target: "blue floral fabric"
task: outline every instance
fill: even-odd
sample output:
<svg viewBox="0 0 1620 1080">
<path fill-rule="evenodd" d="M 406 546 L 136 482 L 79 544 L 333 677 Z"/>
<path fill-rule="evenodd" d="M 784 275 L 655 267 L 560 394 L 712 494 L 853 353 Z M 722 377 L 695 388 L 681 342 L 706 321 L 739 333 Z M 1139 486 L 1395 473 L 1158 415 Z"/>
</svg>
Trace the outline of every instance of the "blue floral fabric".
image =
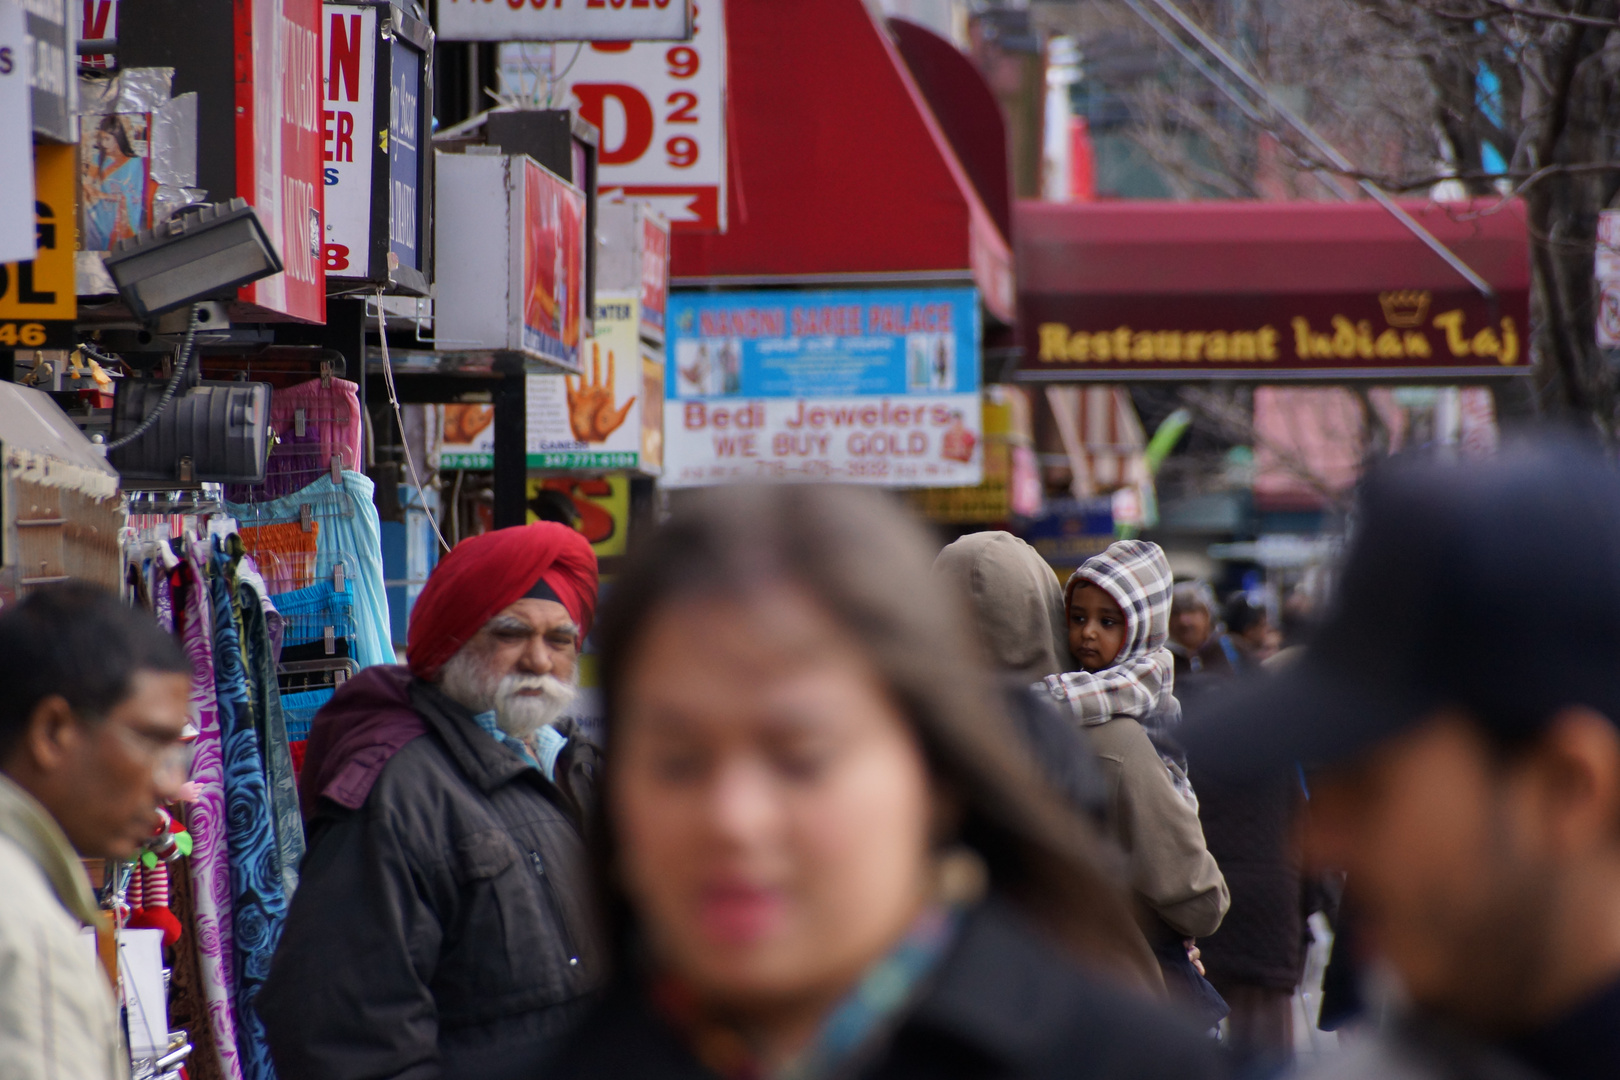
<svg viewBox="0 0 1620 1080">
<path fill-rule="evenodd" d="M 270 796 L 255 723 L 250 683 L 231 593 L 230 557 L 216 546 L 210 562 L 209 584 L 213 618 L 215 685 L 222 745 L 236 984 L 233 990 L 238 1055 L 244 1080 L 275 1080 L 276 1075 L 255 1001 L 266 977 L 283 928 L 288 902 L 284 889 Z"/>
<path fill-rule="evenodd" d="M 265 613 L 252 587 L 243 581 L 237 587 L 242 635 L 254 709 L 254 722 L 268 782 L 278 853 L 278 862 L 288 902 L 297 888 L 298 870 L 305 851 L 305 839 L 286 724 Z"/>
</svg>

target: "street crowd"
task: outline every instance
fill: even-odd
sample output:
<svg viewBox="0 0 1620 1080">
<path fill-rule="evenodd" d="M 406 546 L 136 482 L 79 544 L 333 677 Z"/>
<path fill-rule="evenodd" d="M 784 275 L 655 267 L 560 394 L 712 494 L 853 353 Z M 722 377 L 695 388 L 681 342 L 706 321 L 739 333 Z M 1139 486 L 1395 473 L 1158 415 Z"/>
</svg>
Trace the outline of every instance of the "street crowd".
<svg viewBox="0 0 1620 1080">
<path fill-rule="evenodd" d="M 1157 544 L 1121 539 L 1060 580 L 1033 549 L 1009 533 L 974 533 L 943 548 L 881 492 L 812 485 L 715 488 L 682 501 L 614 578 L 600 617 L 597 561 L 581 533 L 547 521 L 463 539 L 435 568 L 411 614 L 405 664 L 362 669 L 315 718 L 298 784 L 309 853 L 256 1009 L 283 1080 L 1004 1078 L 1188 1080 L 1291 1075 L 1298 1022 L 1339 1028 L 1343 1048 L 1307 1066 L 1338 1080 L 1591 1080 L 1620 1077 L 1620 472 L 1597 448 L 1547 434 L 1470 463 L 1432 455 L 1392 459 L 1365 478 L 1330 603 L 1311 622 L 1290 604 L 1276 625 L 1241 593 L 1222 606 L 1204 582 L 1177 581 Z M 101 1080 L 126 1074 L 116 1004 L 79 930 L 99 917 L 80 858 L 130 858 L 184 777 L 190 665 L 171 637 L 110 593 L 72 583 L 39 588 L 0 615 L 0 1078 Z M 1295 1011 L 1311 925 L 1335 930 L 1322 1016 Z M 592 637 L 605 722 L 586 728 L 574 719 L 585 637 Z"/>
</svg>

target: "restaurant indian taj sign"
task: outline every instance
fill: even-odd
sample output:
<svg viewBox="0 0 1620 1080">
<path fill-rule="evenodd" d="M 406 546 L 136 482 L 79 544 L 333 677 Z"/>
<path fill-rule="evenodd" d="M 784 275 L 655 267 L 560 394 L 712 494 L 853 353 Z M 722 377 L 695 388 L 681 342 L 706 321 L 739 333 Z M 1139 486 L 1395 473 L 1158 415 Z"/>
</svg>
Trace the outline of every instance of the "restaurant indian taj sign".
<svg viewBox="0 0 1620 1080">
<path fill-rule="evenodd" d="M 1489 302 L 1477 293 L 1387 290 L 1370 296 L 1293 297 L 1282 301 L 1263 297 L 1113 298 L 1025 296 L 1022 323 L 1032 329 L 1018 378 L 1028 380 L 1139 379 L 1204 377 L 1251 378 L 1474 377 L 1528 373 L 1528 296 L 1523 293 L 1504 294 Z"/>
</svg>

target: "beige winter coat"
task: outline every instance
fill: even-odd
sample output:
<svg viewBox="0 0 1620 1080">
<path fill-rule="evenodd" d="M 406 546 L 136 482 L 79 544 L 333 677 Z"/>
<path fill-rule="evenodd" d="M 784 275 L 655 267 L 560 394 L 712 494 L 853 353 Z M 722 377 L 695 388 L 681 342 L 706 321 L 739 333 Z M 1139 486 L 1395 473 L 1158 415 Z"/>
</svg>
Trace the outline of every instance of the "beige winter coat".
<svg viewBox="0 0 1620 1080">
<path fill-rule="evenodd" d="M 99 917 L 81 862 L 50 813 L 15 783 L 0 773 L 0 1080 L 120 1080 L 127 1075 L 127 1060 L 119 1034 L 118 1014 L 111 988 L 96 959 L 95 949 L 79 931 Z"/>
<path fill-rule="evenodd" d="M 1177 790 L 1168 768 L 1139 723 L 1130 717 L 1116 717 L 1105 723 L 1086 728 L 1109 783 L 1108 826 L 1127 856 L 1132 887 L 1139 898 L 1176 932 L 1188 937 L 1208 936 L 1218 928 L 1231 900 L 1223 874 L 1207 848 L 1198 814 Z"/>
</svg>

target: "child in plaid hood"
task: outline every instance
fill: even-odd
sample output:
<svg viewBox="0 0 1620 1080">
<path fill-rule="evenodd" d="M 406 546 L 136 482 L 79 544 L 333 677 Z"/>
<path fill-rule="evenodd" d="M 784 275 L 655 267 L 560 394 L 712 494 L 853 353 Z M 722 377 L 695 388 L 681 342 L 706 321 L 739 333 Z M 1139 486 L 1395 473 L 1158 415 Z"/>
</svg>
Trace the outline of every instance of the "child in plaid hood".
<svg viewBox="0 0 1620 1080">
<path fill-rule="evenodd" d="M 1070 576 L 1064 595 L 1066 621 L 1072 611 L 1077 588 L 1095 585 L 1113 601 L 1126 621 L 1123 644 L 1107 666 L 1097 671 L 1078 670 L 1046 678 L 1047 687 L 1059 702 L 1068 706 L 1082 726 L 1100 725 L 1123 715 L 1145 725 L 1168 730 L 1179 722 L 1181 709 L 1173 694 L 1174 658 L 1167 646 L 1173 577 L 1162 549 L 1156 543 L 1134 540 L 1119 541 L 1087 561 Z"/>
<path fill-rule="evenodd" d="M 1180 720 L 1181 708 L 1174 695 L 1174 661 L 1167 645 L 1173 578 L 1162 548 L 1150 542 L 1127 539 L 1086 561 L 1070 578 L 1063 595 L 1071 648 L 1081 669 L 1047 677 L 1042 684 L 1090 736 L 1110 785 L 1108 826 L 1129 860 L 1132 887 L 1139 899 L 1179 937 L 1205 937 L 1218 927 L 1230 900 L 1225 878 L 1207 849 L 1182 757 L 1168 733 Z"/>
</svg>

